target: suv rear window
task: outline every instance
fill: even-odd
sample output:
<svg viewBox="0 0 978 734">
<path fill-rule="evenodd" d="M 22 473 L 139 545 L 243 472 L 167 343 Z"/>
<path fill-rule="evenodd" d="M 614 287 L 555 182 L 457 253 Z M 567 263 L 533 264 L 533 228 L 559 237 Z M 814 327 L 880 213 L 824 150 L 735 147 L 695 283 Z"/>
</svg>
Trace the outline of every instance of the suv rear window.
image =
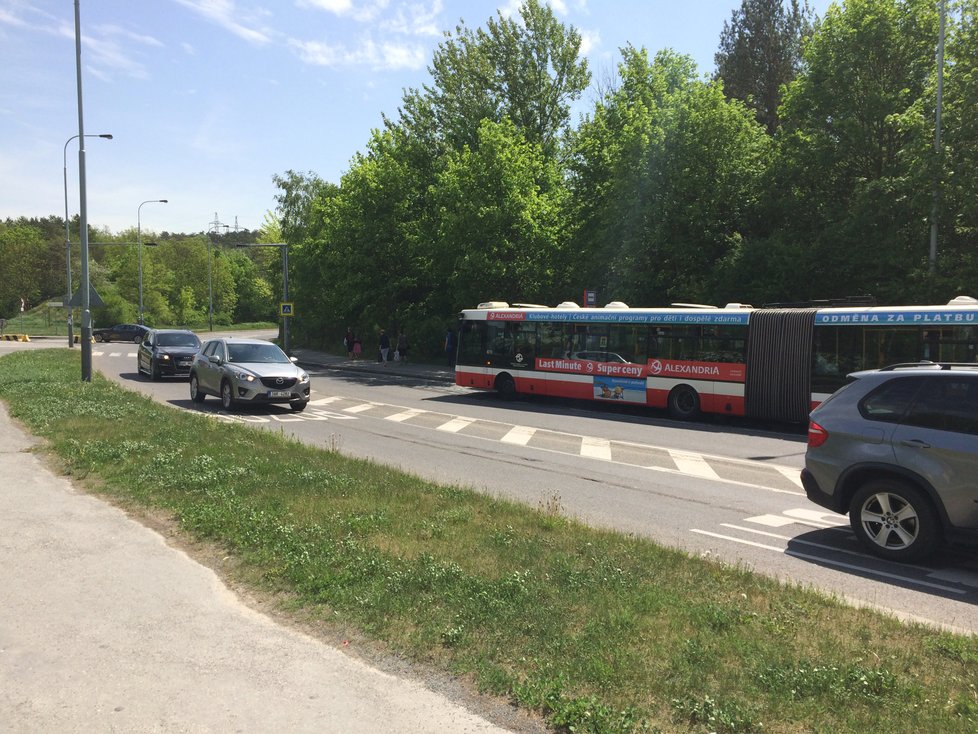
<svg viewBox="0 0 978 734">
<path fill-rule="evenodd" d="M 906 377 L 889 380 L 867 395 L 860 404 L 860 412 L 866 419 L 887 422 L 901 422 L 915 396 L 919 390 L 924 378 L 920 377 Z"/>
</svg>

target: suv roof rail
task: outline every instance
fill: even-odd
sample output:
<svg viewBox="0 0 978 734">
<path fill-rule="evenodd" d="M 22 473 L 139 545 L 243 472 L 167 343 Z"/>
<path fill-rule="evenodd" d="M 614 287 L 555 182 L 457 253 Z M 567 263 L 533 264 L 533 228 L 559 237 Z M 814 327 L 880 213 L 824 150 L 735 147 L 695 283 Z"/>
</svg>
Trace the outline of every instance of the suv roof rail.
<svg viewBox="0 0 978 734">
<path fill-rule="evenodd" d="M 978 369 L 978 363 L 958 362 L 935 362 L 927 360 L 922 360 L 917 362 L 898 363 L 886 366 L 879 369 L 880 372 L 892 371 L 900 369 L 929 368 L 942 370 L 961 369 Z"/>
</svg>

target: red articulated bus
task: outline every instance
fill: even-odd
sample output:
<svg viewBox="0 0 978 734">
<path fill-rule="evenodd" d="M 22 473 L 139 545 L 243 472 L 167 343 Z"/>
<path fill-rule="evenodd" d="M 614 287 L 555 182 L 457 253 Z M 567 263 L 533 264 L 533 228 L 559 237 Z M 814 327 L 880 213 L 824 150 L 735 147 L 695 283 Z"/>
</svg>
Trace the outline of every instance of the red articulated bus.
<svg viewBox="0 0 978 734">
<path fill-rule="evenodd" d="M 810 411 L 843 383 L 848 372 L 919 360 L 975 362 L 978 339 L 978 300 L 961 295 L 945 306 L 838 306 L 818 308 L 756 308 L 743 304 L 729 304 L 723 308 L 678 304 L 668 308 L 633 308 L 615 301 L 602 308 L 583 308 L 569 301 L 554 307 L 489 301 L 461 312 L 455 383 L 460 386 L 496 390 L 502 395 L 533 394 L 599 401 L 617 401 L 664 409 L 678 419 L 690 419 L 702 413 L 726 414 L 781 422 L 804 423 Z"/>
</svg>

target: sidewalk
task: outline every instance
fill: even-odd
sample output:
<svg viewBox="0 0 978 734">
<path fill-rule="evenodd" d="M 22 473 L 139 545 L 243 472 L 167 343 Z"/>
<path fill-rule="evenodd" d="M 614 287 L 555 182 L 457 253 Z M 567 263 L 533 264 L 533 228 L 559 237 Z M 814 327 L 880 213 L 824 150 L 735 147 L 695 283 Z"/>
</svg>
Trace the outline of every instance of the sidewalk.
<svg viewBox="0 0 978 734">
<path fill-rule="evenodd" d="M 18 428 L 0 403 L 0 600 L 0 729 L 4 732 L 237 732 L 454 733 L 502 734 L 505 730 L 462 705 L 455 685 L 440 686 L 447 696 L 413 680 L 380 671 L 334 647 L 278 623 L 242 603 L 214 572 L 168 544 L 165 538 L 95 496 L 80 492 L 64 477 L 51 472 L 31 449 L 38 441 Z M 492 709 L 516 730 L 525 728 L 527 720 L 504 707 Z"/>
</svg>

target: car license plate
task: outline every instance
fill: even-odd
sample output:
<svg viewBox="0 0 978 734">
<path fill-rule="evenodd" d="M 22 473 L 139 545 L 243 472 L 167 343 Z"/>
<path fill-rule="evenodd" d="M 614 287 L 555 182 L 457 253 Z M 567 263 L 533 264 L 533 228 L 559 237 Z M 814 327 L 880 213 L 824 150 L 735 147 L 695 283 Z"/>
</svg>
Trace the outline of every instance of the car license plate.
<svg viewBox="0 0 978 734">
<path fill-rule="evenodd" d="M 180 360 L 178 364 L 182 367 L 189 367 L 191 364 L 191 360 Z"/>
<path fill-rule="evenodd" d="M 270 398 L 281 398 L 286 397 L 286 398 L 290 396 L 290 391 L 269 391 L 268 396 Z"/>
</svg>

